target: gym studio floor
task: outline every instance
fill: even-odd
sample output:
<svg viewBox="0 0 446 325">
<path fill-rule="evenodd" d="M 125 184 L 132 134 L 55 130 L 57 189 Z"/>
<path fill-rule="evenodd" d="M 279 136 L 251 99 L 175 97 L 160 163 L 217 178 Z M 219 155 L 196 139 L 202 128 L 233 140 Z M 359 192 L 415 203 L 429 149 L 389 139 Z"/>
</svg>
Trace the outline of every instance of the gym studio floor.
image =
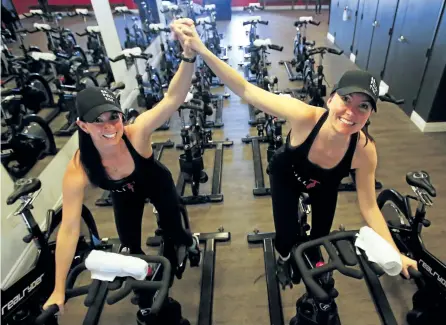
<svg viewBox="0 0 446 325">
<path fill-rule="evenodd" d="M 241 138 L 247 134 L 256 135 L 256 130 L 248 125 L 248 107 L 240 98 L 233 94 L 225 105 L 223 115 L 224 127 L 220 130 L 214 129 L 214 140 L 227 138 L 234 141 L 233 147 L 224 150 L 222 186 L 225 201 L 220 204 L 188 206 L 193 232 L 214 232 L 222 225 L 233 236 L 229 243 L 217 244 L 213 315 L 213 324 L 226 325 L 232 324 L 263 325 L 269 324 L 268 306 L 266 284 L 264 276 L 264 260 L 261 246 L 249 247 L 246 240 L 247 233 L 257 229 L 264 231 L 274 231 L 270 197 L 253 197 L 254 177 L 251 144 L 241 144 Z M 446 146 L 446 133 L 423 134 L 397 106 L 379 102 L 378 113 L 372 116 L 371 132 L 376 140 L 379 158 L 377 179 L 383 182 L 385 188 L 394 188 L 404 193 L 412 191 L 405 181 L 406 172 L 422 169 L 428 171 L 438 193 L 433 207 L 428 210 L 427 218 L 432 221 L 432 227 L 424 229 L 423 238 L 428 249 L 441 260 L 446 261 L 445 239 L 446 235 L 446 219 L 443 214 L 446 209 Z M 272 63 L 270 71 L 279 78 L 279 88 L 297 88 L 301 84 L 289 82 L 284 67 L 278 65 L 277 61 L 292 59 L 292 42 L 295 32 L 293 25 L 295 17 L 313 15 L 313 12 L 297 11 L 270 11 L 262 13 L 262 19 L 269 20 L 269 26 L 259 26 L 258 32 L 261 38 L 271 38 L 272 43 L 285 46 L 283 52 L 271 51 L 269 58 Z M 364 282 L 346 278 L 336 272 L 336 287 L 340 293 L 337 302 L 342 323 L 346 325 L 371 324 L 381 324 Z M 200 292 L 201 268 L 187 269 L 182 280 L 176 280 L 170 295 L 180 302 L 183 308 L 183 316 L 193 324 L 197 321 Z M 399 324 L 405 324 L 405 314 L 410 308 L 414 285 L 397 277 L 382 276 L 381 281 Z M 234 13 L 231 21 L 220 22 L 217 29 L 224 34 L 224 44 L 230 44 L 234 47 L 228 54 L 230 63 L 235 69 L 242 56 L 238 46 L 247 42 L 241 24 L 246 14 Z M 339 193 L 338 206 L 333 229 L 337 229 L 341 223 L 348 229 L 357 229 L 364 225 L 357 206 L 356 193 Z M 112 208 L 95 206 L 94 202 L 101 194 L 101 190 L 92 190 L 87 193 L 86 205 L 91 209 L 102 237 L 117 237 Z M 127 300 L 112 306 L 105 306 L 100 324 L 116 325 L 133 324 L 137 308 Z M 358 68 L 345 56 L 326 55 L 324 62 L 327 81 L 331 87 L 345 70 Z M 333 46 L 326 38 L 328 27 L 328 10 L 315 18 L 323 21 L 319 27 L 309 26 L 307 36 L 319 46 Z M 302 284 L 282 292 L 282 300 L 286 324 L 295 313 L 295 301 L 305 292 Z M 66 305 L 66 313 L 61 319 L 61 324 L 80 324 L 86 312 L 82 299 L 74 299 Z M 179 118 L 176 114 L 172 118 L 170 130 L 153 134 L 153 142 L 171 139 L 176 143 L 181 143 Z M 172 172 L 176 181 L 179 170 L 178 156 L 180 152 L 175 149 L 165 149 L 161 160 Z M 155 223 L 151 207 L 147 205 L 143 221 L 142 247 L 147 251 L 145 241 L 147 236 L 153 234 Z M 211 179 L 214 154 L 213 149 L 205 152 L 205 166 Z M 261 145 L 265 171 L 266 161 L 266 145 Z M 203 192 L 210 192 L 211 180 L 202 186 Z M 288 131 L 288 127 L 284 128 L 284 136 Z M 83 24 L 75 24 L 81 28 Z"/>
</svg>

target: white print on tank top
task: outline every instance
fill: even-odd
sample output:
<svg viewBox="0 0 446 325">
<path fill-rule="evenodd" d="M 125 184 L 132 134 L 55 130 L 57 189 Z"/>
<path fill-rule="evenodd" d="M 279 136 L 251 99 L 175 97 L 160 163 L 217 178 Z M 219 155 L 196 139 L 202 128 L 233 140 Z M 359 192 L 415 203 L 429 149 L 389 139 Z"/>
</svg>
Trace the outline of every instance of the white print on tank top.
<svg viewBox="0 0 446 325">
<path fill-rule="evenodd" d="M 127 183 L 120 188 L 121 189 L 115 189 L 110 191 L 113 192 L 118 193 L 127 192 L 132 191 L 130 192 L 135 192 L 135 187 L 134 189 L 135 181 L 133 181 L 128 183 Z"/>
<path fill-rule="evenodd" d="M 311 179 L 306 179 L 299 175 L 297 172 L 293 171 L 294 174 L 298 182 L 305 186 L 307 190 L 315 187 L 320 184 L 320 182 L 316 180 L 309 178 Z M 293 169 L 294 171 L 294 167 L 293 165 Z"/>
</svg>

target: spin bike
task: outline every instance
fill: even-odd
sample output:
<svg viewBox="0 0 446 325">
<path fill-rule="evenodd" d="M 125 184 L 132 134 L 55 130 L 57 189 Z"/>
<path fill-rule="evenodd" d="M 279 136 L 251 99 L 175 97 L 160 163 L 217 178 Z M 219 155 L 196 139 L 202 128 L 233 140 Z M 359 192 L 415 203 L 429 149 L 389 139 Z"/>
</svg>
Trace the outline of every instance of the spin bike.
<svg viewBox="0 0 446 325">
<path fill-rule="evenodd" d="M 176 309 L 170 302 L 168 295 L 170 285 L 169 276 L 171 270 L 171 266 L 168 260 L 161 256 L 133 255 L 123 254 L 123 255 L 135 257 L 144 260 L 147 264 L 151 274 L 142 280 L 137 280 L 130 276 L 124 277 L 116 276 L 120 273 L 113 274 L 113 281 L 103 281 L 96 279 L 89 284 L 84 286 L 74 287 L 76 280 L 87 268 L 84 262 L 75 267 L 68 275 L 66 283 L 66 289 L 65 296 L 66 301 L 79 296 L 87 295 L 84 301 L 84 305 L 89 308 L 83 321 L 84 325 L 98 325 L 105 303 L 112 305 L 127 297 L 132 292 L 153 296 L 153 301 L 150 308 L 144 309 L 145 319 L 151 319 L 150 324 L 166 324 L 166 319 L 170 324 L 181 325 L 189 325 L 188 320 L 180 319 L 178 322 L 176 318 Z M 49 320 L 54 319 L 56 314 L 59 310 L 58 305 L 50 305 L 48 309 L 42 312 L 36 320 L 35 325 L 42 325 L 49 324 Z M 137 320 L 137 324 L 149 324 L 148 322 Z M 150 266 L 156 265 L 155 272 Z M 112 291 L 117 291 L 113 294 L 107 295 Z M 136 300 L 132 298 L 132 303 Z"/>
<path fill-rule="evenodd" d="M 40 227 L 31 212 L 33 208 L 32 204 L 40 192 L 41 182 L 37 178 L 19 179 L 15 183 L 13 192 L 9 195 L 6 201 L 7 205 L 11 205 L 20 202 L 12 218 L 20 216 L 23 220 L 28 233 L 22 240 L 28 244 L 33 241 L 39 250 L 32 269 L 10 286 L 1 290 L 2 313 L 1 320 L 2 324 L 15 325 L 34 324 L 35 319 L 40 313 L 40 309 L 49 297 L 54 289 L 55 269 L 55 249 L 57 232 L 62 219 L 62 207 L 55 210 L 48 210 L 46 221 L 47 230 L 43 231 Z M 83 205 L 81 214 L 83 226 L 86 226 L 87 232 L 79 237 L 75 255 L 71 268 L 79 264 L 85 257 L 87 253 L 96 247 L 101 247 L 101 241 L 93 218 L 88 208 Z M 46 324 L 58 324 L 54 315 Z"/>
<path fill-rule="evenodd" d="M 162 82 L 159 76 L 151 67 L 147 61 L 153 57 L 151 54 L 143 53 L 140 47 L 135 47 L 135 48 L 123 50 L 117 57 L 108 59 L 112 62 L 117 62 L 122 60 L 126 60 L 128 64 L 134 65 L 136 70 L 136 77 L 139 93 L 137 99 L 137 103 L 139 107 L 145 107 L 146 110 L 150 110 L 156 104 L 164 98 L 162 86 Z M 149 78 L 150 84 L 148 85 L 143 81 L 143 77 L 140 73 L 136 59 L 142 59 L 146 60 L 146 71 L 150 72 Z M 170 126 L 170 117 L 162 126 L 156 130 L 168 130 Z"/>
<path fill-rule="evenodd" d="M 4 125 L 7 129 L 1 136 L 1 162 L 12 178 L 17 179 L 22 177 L 28 173 L 38 161 L 49 155 L 55 155 L 57 152 L 54 137 L 47 123 L 41 117 L 34 114 L 28 114 L 22 110 L 23 100 L 23 96 L 18 89 L 6 89 L 1 92 L 2 100 L 1 104 L 2 122 L 2 128 Z"/>
<path fill-rule="evenodd" d="M 407 315 L 407 321 L 409 325 L 420 325 L 425 324 L 440 325 L 446 322 L 444 311 L 446 307 L 446 264 L 431 254 L 425 247 L 421 235 L 423 227 L 430 227 L 431 223 L 426 217 L 426 210 L 434 204 L 431 198 L 436 197 L 437 193 L 431 182 L 429 174 L 425 171 L 418 171 L 406 173 L 406 182 L 416 194 L 404 196 L 394 189 L 387 189 L 382 191 L 377 198 L 378 205 L 386 221 L 393 239 L 401 253 L 418 262 L 418 268 L 421 273 L 421 277 L 414 279 L 418 289 L 412 298 L 413 306 Z M 416 201 L 418 205 L 414 215 L 411 209 L 410 200 Z"/>
<path fill-rule="evenodd" d="M 305 100 L 308 96 L 310 99 L 309 104 L 313 106 L 323 107 L 325 106 L 325 102 L 323 98 L 326 96 L 326 86 L 323 82 L 325 79 L 323 64 L 323 57 L 327 52 L 332 54 L 339 55 L 343 54 L 343 50 L 339 51 L 335 49 L 331 48 L 323 47 L 319 47 L 307 51 L 307 58 L 305 61 L 303 72 L 303 80 L 304 84 L 301 90 L 299 95 L 301 100 Z M 319 64 L 317 67 L 317 73 L 315 73 L 314 68 L 315 61 L 313 55 L 320 54 Z"/>
<path fill-rule="evenodd" d="M 223 201 L 223 195 L 221 192 L 221 184 L 223 157 L 223 148 L 226 146 L 232 146 L 234 142 L 227 139 L 224 141 L 214 141 L 212 137 L 212 130 L 205 129 L 206 119 L 205 115 L 212 115 L 212 110 L 209 106 L 205 106 L 203 100 L 196 98 L 192 98 L 188 102 L 181 105 L 179 111 L 182 126 L 181 131 L 182 144 L 176 146 L 177 149 L 184 149 L 184 153 L 180 155 L 179 159 L 180 169 L 179 177 L 176 184 L 177 193 L 181 198 L 184 205 L 193 204 L 215 203 Z M 212 183 L 212 190 L 211 194 L 199 194 L 200 183 L 206 183 L 209 179 L 207 174 L 204 170 L 204 165 L 203 156 L 205 148 L 216 148 L 215 154 Z M 190 125 L 186 125 L 182 111 L 187 109 L 190 110 L 189 115 Z M 192 196 L 184 196 L 186 183 L 191 183 Z"/>
<path fill-rule="evenodd" d="M 315 42 L 307 41 L 306 32 L 307 24 L 311 24 L 319 27 L 320 22 L 316 22 L 312 20 L 312 17 L 300 17 L 300 19 L 294 23 L 295 28 L 296 26 L 297 33 L 294 39 L 293 46 L 293 52 L 294 56 L 291 61 L 279 61 L 279 64 L 284 65 L 285 67 L 290 81 L 301 80 L 303 79 L 303 73 L 305 61 L 307 60 L 307 51 L 312 48 L 315 44 Z M 305 28 L 302 34 L 301 30 L 304 25 Z M 295 68 L 296 74 L 293 73 L 293 68 Z"/>
</svg>

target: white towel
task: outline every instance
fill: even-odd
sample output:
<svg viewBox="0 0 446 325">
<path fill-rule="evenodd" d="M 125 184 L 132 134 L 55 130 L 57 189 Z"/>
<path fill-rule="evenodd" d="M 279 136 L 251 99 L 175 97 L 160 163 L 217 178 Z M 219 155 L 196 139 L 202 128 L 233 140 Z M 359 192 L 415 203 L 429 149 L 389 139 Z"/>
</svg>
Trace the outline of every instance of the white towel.
<svg viewBox="0 0 446 325">
<path fill-rule="evenodd" d="M 371 228 L 367 226 L 363 226 L 360 230 L 354 245 L 364 250 L 367 256 L 369 261 L 376 263 L 390 276 L 395 276 L 401 273 L 402 267 L 401 255 L 383 238 L 379 235 Z M 360 254 L 358 248 L 356 253 Z"/>
<path fill-rule="evenodd" d="M 127 256 L 120 254 L 95 250 L 93 250 L 88 256 L 85 261 L 86 268 L 91 271 L 91 278 L 103 281 L 113 281 L 117 277 L 125 277 L 130 276 L 138 280 L 144 280 L 148 273 L 149 267 L 147 262 L 139 258 L 131 256 Z"/>
<path fill-rule="evenodd" d="M 272 44 L 270 39 L 269 38 L 267 39 L 256 39 L 253 43 L 254 46 L 258 47 L 270 45 Z"/>
<path fill-rule="evenodd" d="M 193 99 L 193 94 L 190 92 L 188 92 L 184 101 L 186 103 L 190 102 L 191 99 Z"/>
</svg>

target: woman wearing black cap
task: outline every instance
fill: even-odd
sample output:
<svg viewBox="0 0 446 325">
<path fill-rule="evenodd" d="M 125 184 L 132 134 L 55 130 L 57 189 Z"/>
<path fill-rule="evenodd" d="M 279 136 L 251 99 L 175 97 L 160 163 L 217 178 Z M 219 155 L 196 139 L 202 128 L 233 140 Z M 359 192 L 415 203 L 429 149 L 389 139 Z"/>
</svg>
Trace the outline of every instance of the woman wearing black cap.
<svg viewBox="0 0 446 325">
<path fill-rule="evenodd" d="M 177 37 L 197 52 L 226 86 L 250 104 L 270 115 L 286 119 L 291 126 L 285 145 L 278 149 L 268 165 L 274 220 L 276 231 L 275 246 L 280 255 L 277 270 L 278 277 L 283 285 L 290 284 L 290 251 L 295 244 L 299 243 L 297 218 L 298 200 L 300 192 L 307 192 L 310 197 L 312 209 L 312 239 L 327 235 L 330 231 L 336 209 L 338 187 L 342 179 L 348 175 L 351 169 L 355 169 L 358 198 L 361 213 L 366 223 L 398 250 L 390 234 L 386 223 L 376 203 L 375 190 L 375 171 L 377 164 L 376 148 L 373 139 L 364 128 L 372 112 L 376 110 L 376 103 L 379 93 L 377 80 L 366 71 L 348 71 L 341 78 L 327 101 L 327 109 L 311 106 L 294 98 L 280 96 L 264 90 L 248 82 L 235 70 L 211 53 L 201 41 L 193 25 L 189 25 L 180 30 L 175 30 Z M 404 276 L 408 277 L 408 266 L 417 268 L 416 262 L 401 254 Z M 316 262 L 321 258 L 317 251 L 312 256 L 312 263 Z"/>
<path fill-rule="evenodd" d="M 198 238 L 185 231 L 182 225 L 179 199 L 170 171 L 158 161 L 154 159 L 151 144 L 151 134 L 173 114 L 184 101 L 188 92 L 194 69 L 195 53 L 183 46 L 182 63 L 171 82 L 167 93 L 162 101 L 155 107 L 139 116 L 132 125 L 123 126 L 122 111 L 117 100 L 110 90 L 102 88 L 88 88 L 79 93 L 76 100 L 79 131 L 79 149 L 67 166 L 63 181 L 63 217 L 57 239 L 56 252 L 56 278 L 54 292 L 45 305 L 57 304 L 62 310 L 64 302 L 66 277 L 74 255 L 80 231 L 80 219 L 85 189 L 89 184 L 111 191 L 115 220 L 120 241 L 124 247 L 129 248 L 131 254 L 141 254 L 141 225 L 145 199 L 148 197 L 159 213 L 161 228 L 171 236 L 176 245 L 188 249 L 189 256 L 194 255 L 196 260 L 200 260 L 200 252 Z M 189 19 L 183 19 L 173 22 L 173 26 Z"/>
</svg>

